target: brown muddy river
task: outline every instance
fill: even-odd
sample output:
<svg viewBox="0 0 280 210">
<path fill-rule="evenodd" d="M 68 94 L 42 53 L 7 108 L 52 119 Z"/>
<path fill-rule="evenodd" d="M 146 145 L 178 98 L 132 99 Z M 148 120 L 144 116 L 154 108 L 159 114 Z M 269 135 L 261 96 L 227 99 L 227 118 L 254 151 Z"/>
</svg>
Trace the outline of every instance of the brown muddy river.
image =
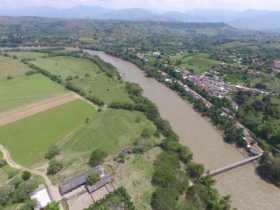
<svg viewBox="0 0 280 210">
<path fill-rule="evenodd" d="M 206 169 L 211 170 L 219 168 L 231 163 L 244 159 L 244 155 L 234 147 L 224 143 L 221 133 L 204 118 L 194 110 L 190 104 L 179 97 L 176 93 L 154 79 L 145 77 L 144 73 L 134 64 L 101 52 L 91 51 L 87 52 L 98 56 L 105 61 L 115 66 L 118 70 L 124 80 L 136 83 L 142 87 L 144 95 L 156 104 L 163 119 L 168 120 L 175 132 L 179 135 L 181 143 L 189 147 L 193 153 L 195 162 L 204 164 Z M 216 186 L 220 193 L 225 195 L 230 194 L 232 199 L 232 206 L 241 210 L 280 210 L 280 190 L 272 185 L 265 182 L 255 174 L 255 169 L 253 163 L 245 166 L 238 168 L 215 177 L 217 182 Z"/>
</svg>

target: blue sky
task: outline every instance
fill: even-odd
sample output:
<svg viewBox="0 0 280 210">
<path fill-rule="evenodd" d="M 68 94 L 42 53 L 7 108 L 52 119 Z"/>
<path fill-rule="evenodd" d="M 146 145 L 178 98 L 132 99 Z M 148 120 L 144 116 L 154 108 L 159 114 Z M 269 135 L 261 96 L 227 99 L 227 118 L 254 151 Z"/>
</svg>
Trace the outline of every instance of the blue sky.
<svg viewBox="0 0 280 210">
<path fill-rule="evenodd" d="M 0 8 L 3 9 L 7 8 L 32 7 L 48 6 L 52 7 L 63 8 L 67 8 L 79 5 L 98 5 L 113 8 L 141 8 L 163 10 L 177 10 L 182 11 L 190 9 L 234 9 L 239 10 L 252 9 L 275 10 L 280 10 L 280 0 L 0 0 Z"/>
</svg>

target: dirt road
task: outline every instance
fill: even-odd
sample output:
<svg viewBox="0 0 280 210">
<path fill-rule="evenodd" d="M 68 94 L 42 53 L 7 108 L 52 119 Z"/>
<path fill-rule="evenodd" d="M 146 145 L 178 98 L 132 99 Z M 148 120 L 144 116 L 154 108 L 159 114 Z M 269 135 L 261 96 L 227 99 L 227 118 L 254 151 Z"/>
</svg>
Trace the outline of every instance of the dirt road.
<svg viewBox="0 0 280 210">
<path fill-rule="evenodd" d="M 0 145 L 0 150 L 3 154 L 3 158 L 7 161 L 8 165 L 16 169 L 25 171 L 29 171 L 31 174 L 39 176 L 43 178 L 47 186 L 53 200 L 58 201 L 62 200 L 61 199 L 61 197 L 58 191 L 58 187 L 52 184 L 50 180 L 47 175 L 43 172 L 35 169 L 30 169 L 20 165 L 13 160 L 8 150 L 2 145 Z"/>
<path fill-rule="evenodd" d="M 58 186 L 53 185 L 49 178 L 48 177 L 45 173 L 46 172 L 39 171 L 41 170 L 31 169 L 27 168 L 18 164 L 12 159 L 10 154 L 8 150 L 2 145 L 0 145 L 0 150 L 3 154 L 3 157 L 11 167 L 20 170 L 27 171 L 34 175 L 39 176 L 43 178 L 50 194 L 51 198 L 55 201 L 59 202 L 62 198 L 58 190 Z M 63 209 L 62 207 L 61 209 Z"/>
<path fill-rule="evenodd" d="M 19 120 L 33 115 L 40 112 L 45 111 L 50 109 L 64 104 L 71 101 L 81 98 L 80 96 L 75 93 L 71 92 L 63 95 L 53 97 L 34 103 L 19 108 L 8 112 L 0 113 L 0 126 L 2 126 Z"/>
</svg>

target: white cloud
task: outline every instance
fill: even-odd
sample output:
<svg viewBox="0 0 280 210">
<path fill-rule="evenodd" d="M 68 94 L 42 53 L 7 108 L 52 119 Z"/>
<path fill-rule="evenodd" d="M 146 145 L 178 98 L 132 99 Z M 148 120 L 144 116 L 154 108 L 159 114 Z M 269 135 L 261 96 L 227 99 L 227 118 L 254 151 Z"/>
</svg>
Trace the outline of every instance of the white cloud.
<svg viewBox="0 0 280 210">
<path fill-rule="evenodd" d="M 276 10 L 280 10 L 280 0 L 0 0 L 0 8 L 13 7 L 29 7 L 40 6 L 63 7 L 70 7 L 80 5 L 100 5 L 108 7 L 117 8 L 134 8 L 132 7 L 145 8 L 171 10 L 177 10 L 200 9 L 261 9 Z"/>
</svg>

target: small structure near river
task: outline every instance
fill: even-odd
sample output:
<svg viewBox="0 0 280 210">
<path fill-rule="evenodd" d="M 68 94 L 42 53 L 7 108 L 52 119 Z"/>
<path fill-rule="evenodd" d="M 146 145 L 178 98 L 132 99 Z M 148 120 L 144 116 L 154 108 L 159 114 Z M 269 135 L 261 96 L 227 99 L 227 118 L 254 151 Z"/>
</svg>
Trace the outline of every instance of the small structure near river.
<svg viewBox="0 0 280 210">
<path fill-rule="evenodd" d="M 35 201 L 36 203 L 34 210 L 41 210 L 43 209 L 52 201 L 50 197 L 49 193 L 47 189 L 44 185 L 40 185 L 31 195 L 31 199 Z"/>
<path fill-rule="evenodd" d="M 69 210 L 82 210 L 89 207 L 93 203 L 105 197 L 110 192 L 114 191 L 114 188 L 112 184 L 112 178 L 110 175 L 106 174 L 105 169 L 101 166 L 97 166 L 84 173 L 69 179 L 65 181 L 59 185 L 59 191 L 66 201 L 68 206 Z M 91 185 L 88 182 L 88 177 L 94 173 L 99 176 L 99 180 L 95 183 Z"/>
</svg>

